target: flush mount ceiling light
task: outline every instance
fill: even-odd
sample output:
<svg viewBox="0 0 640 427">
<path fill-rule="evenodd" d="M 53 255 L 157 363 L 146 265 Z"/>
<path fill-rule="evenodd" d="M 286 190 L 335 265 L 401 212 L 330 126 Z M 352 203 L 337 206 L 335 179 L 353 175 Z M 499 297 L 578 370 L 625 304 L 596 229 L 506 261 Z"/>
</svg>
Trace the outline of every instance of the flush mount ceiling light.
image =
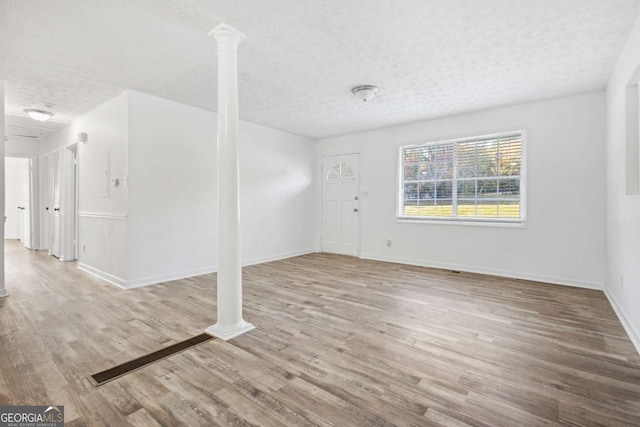
<svg viewBox="0 0 640 427">
<path fill-rule="evenodd" d="M 356 98 L 364 102 L 366 102 L 372 99 L 377 95 L 378 89 L 376 86 L 370 85 L 360 85 L 362 86 L 357 86 L 352 89 L 352 92 Z"/>
<path fill-rule="evenodd" d="M 54 114 L 50 112 L 42 110 L 32 109 L 25 109 L 24 112 L 31 118 L 38 121 L 46 121 L 50 119 L 54 116 Z"/>
</svg>

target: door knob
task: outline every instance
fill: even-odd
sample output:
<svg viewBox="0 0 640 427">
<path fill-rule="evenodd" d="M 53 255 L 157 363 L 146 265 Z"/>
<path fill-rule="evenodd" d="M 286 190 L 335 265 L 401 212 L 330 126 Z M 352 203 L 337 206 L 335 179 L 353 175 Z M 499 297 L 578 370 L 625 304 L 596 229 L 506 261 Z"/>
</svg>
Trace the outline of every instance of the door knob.
<svg viewBox="0 0 640 427">
<path fill-rule="evenodd" d="M 353 210 L 354 212 L 358 212 L 358 208 L 354 208 Z"/>
<path fill-rule="evenodd" d="M 54 208 L 54 211 L 58 212 L 60 209 L 58 208 Z"/>
</svg>

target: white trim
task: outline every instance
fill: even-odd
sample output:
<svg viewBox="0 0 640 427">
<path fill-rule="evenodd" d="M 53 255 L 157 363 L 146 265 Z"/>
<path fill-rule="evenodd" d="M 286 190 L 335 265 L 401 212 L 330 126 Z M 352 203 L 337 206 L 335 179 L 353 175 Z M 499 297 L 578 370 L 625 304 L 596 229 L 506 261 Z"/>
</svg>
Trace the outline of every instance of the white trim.
<svg viewBox="0 0 640 427">
<path fill-rule="evenodd" d="M 110 283 L 123 289 L 127 289 L 126 283 L 124 279 L 108 273 L 102 271 L 98 269 L 85 264 L 78 262 L 77 268 L 95 276 Z"/>
<path fill-rule="evenodd" d="M 164 274 L 125 281 L 127 282 L 122 286 L 127 289 L 131 289 L 161 283 L 214 273 L 217 273 L 217 264 L 205 267 Z M 313 248 L 303 250 L 277 254 L 245 261 L 242 264 L 243 267 L 275 261 L 279 260 L 313 253 Z"/>
<path fill-rule="evenodd" d="M 243 267 L 265 263 L 305 255 L 315 252 L 315 248 L 310 248 L 301 250 L 288 252 L 272 255 L 247 260 L 242 263 Z"/>
<path fill-rule="evenodd" d="M 121 220 L 128 220 L 127 214 L 116 214 L 97 212 L 78 212 L 78 217 L 89 218 L 98 218 L 102 219 Z"/>
<path fill-rule="evenodd" d="M 396 222 L 399 223 L 428 224 L 451 225 L 474 226 L 483 226 L 513 228 L 528 228 L 527 224 L 526 224 L 521 221 L 507 221 L 485 220 L 475 220 L 471 221 L 467 220 L 459 220 L 449 217 L 441 219 L 422 217 L 397 217 Z"/>
<path fill-rule="evenodd" d="M 177 280 L 208 274 L 215 273 L 217 270 L 217 266 L 208 266 L 204 267 L 176 272 L 168 273 L 154 276 L 150 276 L 126 281 L 125 289 L 131 289 L 151 285 Z"/>
<path fill-rule="evenodd" d="M 635 326 L 630 317 L 624 309 L 622 305 L 620 305 L 614 296 L 609 289 L 605 287 L 604 293 L 626 332 L 639 355 L 640 355 L 640 330 Z"/>
<path fill-rule="evenodd" d="M 137 279 L 127 281 L 121 278 L 82 263 L 78 263 L 78 268 L 119 287 L 123 289 L 131 289 L 170 281 L 183 279 L 217 272 L 217 266 L 210 266 L 194 269 Z M 308 254 L 316 251 L 312 248 L 268 256 L 254 259 L 243 262 L 243 267 L 258 264 L 275 261 Z"/>
<path fill-rule="evenodd" d="M 552 284 L 598 290 L 603 290 L 603 284 L 601 283 L 554 276 L 539 275 L 533 274 L 512 272 L 498 269 L 490 269 L 481 267 L 447 263 L 430 262 L 394 257 L 390 257 L 368 254 L 364 254 L 360 257 L 364 259 L 412 265 L 431 268 L 460 271 L 474 273 L 517 279 L 534 281 Z"/>
<path fill-rule="evenodd" d="M 222 327 L 217 323 L 206 328 L 204 332 L 210 335 L 223 340 L 226 341 L 236 337 L 252 330 L 256 328 L 254 325 L 247 322 L 243 321 L 237 325 L 233 325 L 230 327 Z"/>
</svg>

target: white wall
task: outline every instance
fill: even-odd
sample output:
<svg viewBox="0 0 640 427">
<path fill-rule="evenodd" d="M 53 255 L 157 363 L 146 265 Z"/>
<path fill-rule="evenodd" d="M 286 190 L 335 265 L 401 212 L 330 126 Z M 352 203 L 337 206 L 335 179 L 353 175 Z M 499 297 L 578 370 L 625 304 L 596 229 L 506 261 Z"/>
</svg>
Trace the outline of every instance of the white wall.
<svg viewBox="0 0 640 427">
<path fill-rule="evenodd" d="M 10 136 L 8 136 L 5 142 L 5 156 L 15 156 L 19 157 L 32 156 L 37 156 L 41 152 L 42 146 L 39 140 L 30 140 L 32 139 Z"/>
<path fill-rule="evenodd" d="M 607 203 L 607 253 L 608 264 L 605 290 L 617 313 L 636 347 L 640 353 L 640 195 L 626 195 L 625 184 L 625 97 L 626 87 L 640 66 L 640 17 L 634 26 L 627 43 L 619 58 L 607 88 Z"/>
<path fill-rule="evenodd" d="M 119 280 L 127 277 L 127 244 L 126 237 L 127 191 L 125 186 L 108 187 L 108 193 L 104 192 L 106 177 L 104 171 L 109 170 L 109 178 L 126 176 L 128 165 L 128 119 L 127 94 L 123 93 L 65 127 L 49 134 L 43 138 L 42 153 L 60 152 L 62 160 L 61 173 L 61 205 L 63 228 L 62 236 L 70 235 L 69 231 L 72 226 L 72 207 L 73 195 L 71 190 L 72 172 L 72 154 L 67 148 L 76 142 L 78 133 L 84 132 L 89 135 L 88 143 L 78 143 L 79 173 L 79 265 L 121 285 Z M 72 245 L 70 239 L 64 239 L 62 247 L 63 259 L 68 260 L 73 258 Z"/>
<path fill-rule="evenodd" d="M 216 193 L 216 114 L 139 92 L 128 91 L 129 103 L 129 265 L 128 286 L 135 286 L 215 271 L 217 266 Z M 314 194 L 311 185 L 314 154 L 312 140 L 241 121 L 240 130 L 241 220 L 243 264 L 267 261 L 312 251 L 314 246 Z"/>
<path fill-rule="evenodd" d="M 317 169 L 323 155 L 359 152 L 361 165 L 360 188 L 361 257 L 537 280 L 554 283 L 597 288 L 602 288 L 605 275 L 605 245 L 604 168 L 605 106 L 603 92 L 582 95 L 507 107 L 320 140 L 317 145 Z M 397 187 L 397 146 L 403 144 L 477 135 L 521 128 L 526 132 L 527 206 L 526 228 L 396 222 L 395 217 Z M 317 221 L 316 231 L 319 242 L 321 222 Z M 392 240 L 392 247 L 385 246 L 388 239 Z"/>
<path fill-rule="evenodd" d="M 20 239 L 21 235 L 21 215 L 18 206 L 22 206 L 22 201 L 23 181 L 25 173 L 25 168 L 28 168 L 28 159 L 21 158 L 5 157 L 5 239 Z"/>
</svg>

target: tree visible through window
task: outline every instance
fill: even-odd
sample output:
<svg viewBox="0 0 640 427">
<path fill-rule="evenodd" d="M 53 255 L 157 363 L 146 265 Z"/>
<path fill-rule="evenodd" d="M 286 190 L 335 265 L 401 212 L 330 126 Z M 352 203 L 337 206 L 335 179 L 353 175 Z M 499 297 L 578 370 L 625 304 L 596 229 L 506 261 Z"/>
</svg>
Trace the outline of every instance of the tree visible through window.
<svg viewBox="0 0 640 427">
<path fill-rule="evenodd" d="M 400 146 L 399 160 L 399 172 L 400 178 L 398 219 L 444 219 L 488 221 L 522 222 L 523 217 L 522 206 L 522 131 L 507 134 L 491 135 L 417 145 Z"/>
</svg>

